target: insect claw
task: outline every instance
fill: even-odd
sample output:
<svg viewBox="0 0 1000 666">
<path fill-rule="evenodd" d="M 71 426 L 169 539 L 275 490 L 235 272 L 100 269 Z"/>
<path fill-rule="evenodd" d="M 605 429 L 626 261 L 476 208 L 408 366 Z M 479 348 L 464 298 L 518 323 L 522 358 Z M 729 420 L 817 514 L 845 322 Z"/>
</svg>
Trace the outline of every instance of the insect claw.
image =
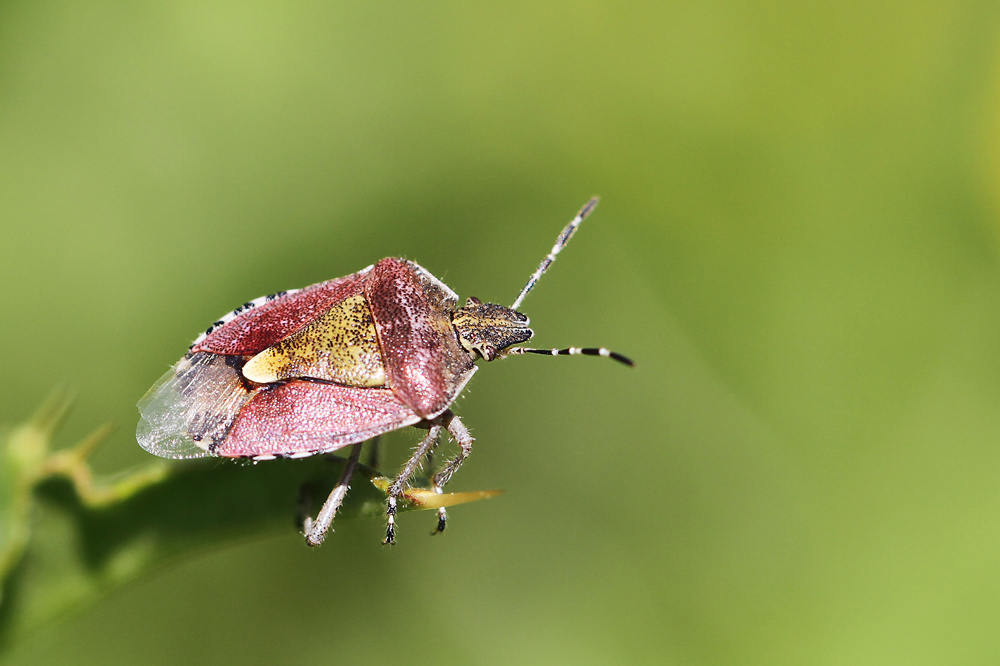
<svg viewBox="0 0 1000 666">
<path fill-rule="evenodd" d="M 447 522 L 447 513 L 445 508 L 441 507 L 438 511 L 438 520 L 437 525 L 435 530 L 431 532 L 431 536 L 441 533 L 445 530 Z"/>
<path fill-rule="evenodd" d="M 390 495 L 388 499 L 386 514 L 387 518 L 386 537 L 382 544 L 386 545 L 395 545 L 395 527 L 394 522 L 397 509 L 396 500 L 395 496 Z"/>
</svg>

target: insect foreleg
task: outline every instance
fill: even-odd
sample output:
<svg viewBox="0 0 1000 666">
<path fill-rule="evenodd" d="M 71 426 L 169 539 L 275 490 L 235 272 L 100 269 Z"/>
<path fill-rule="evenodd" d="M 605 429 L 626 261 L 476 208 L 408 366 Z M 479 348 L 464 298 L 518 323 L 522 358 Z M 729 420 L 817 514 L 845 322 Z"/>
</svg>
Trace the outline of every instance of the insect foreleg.
<svg viewBox="0 0 1000 666">
<path fill-rule="evenodd" d="M 472 445 L 475 440 L 471 435 L 460 419 L 449 411 L 444 414 L 445 426 L 450 434 L 458 444 L 460 448 L 459 453 L 450 461 L 434 476 L 433 481 L 435 489 L 439 489 L 446 485 L 471 452 Z"/>
<path fill-rule="evenodd" d="M 395 533 L 395 519 L 397 499 L 402 493 L 408 480 L 421 465 L 424 458 L 437 444 L 443 429 L 441 425 L 431 425 L 428 434 L 415 448 L 413 454 L 388 489 L 386 538 L 383 543 L 390 545 L 394 543 Z"/>
<path fill-rule="evenodd" d="M 433 489 L 439 494 L 443 492 L 443 486 L 447 484 L 453 475 L 471 453 L 472 445 L 475 440 L 471 435 L 460 419 L 449 410 L 443 416 L 448 432 L 460 447 L 458 454 L 443 467 L 433 478 Z M 445 530 L 447 519 L 446 510 L 442 506 L 438 513 L 438 523 L 433 535 Z"/>
</svg>

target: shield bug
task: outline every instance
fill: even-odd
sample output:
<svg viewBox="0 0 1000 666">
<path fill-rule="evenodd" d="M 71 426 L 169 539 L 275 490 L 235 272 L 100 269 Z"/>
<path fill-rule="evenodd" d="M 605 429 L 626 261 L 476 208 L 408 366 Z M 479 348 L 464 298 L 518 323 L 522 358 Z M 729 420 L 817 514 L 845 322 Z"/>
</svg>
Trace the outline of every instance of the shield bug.
<svg viewBox="0 0 1000 666">
<path fill-rule="evenodd" d="M 137 431 L 138 443 L 151 454 L 176 459 L 215 456 L 264 460 L 305 457 L 353 446 L 340 479 L 315 520 L 305 519 L 306 541 L 311 545 L 321 544 L 347 490 L 363 442 L 389 431 L 413 425 L 428 432 L 388 489 L 386 543 L 394 543 L 396 506 L 411 476 L 432 453 L 445 429 L 457 443 L 460 451 L 432 477 L 433 491 L 439 493 L 469 454 L 474 440 L 465 425 L 449 408 L 477 370 L 476 360 L 490 361 L 515 354 L 582 355 L 606 356 L 631 366 L 629 358 L 603 348 L 536 349 L 518 346 L 533 337 L 528 318 L 517 309 L 597 203 L 596 197 L 588 202 L 568 225 L 510 307 L 469 298 L 461 308 L 457 294 L 415 262 L 390 257 L 348 276 L 252 300 L 220 319 L 196 339 L 185 356 L 156 383 L 138 404 L 141 416 Z M 441 507 L 435 534 L 446 527 L 446 512 Z"/>
</svg>

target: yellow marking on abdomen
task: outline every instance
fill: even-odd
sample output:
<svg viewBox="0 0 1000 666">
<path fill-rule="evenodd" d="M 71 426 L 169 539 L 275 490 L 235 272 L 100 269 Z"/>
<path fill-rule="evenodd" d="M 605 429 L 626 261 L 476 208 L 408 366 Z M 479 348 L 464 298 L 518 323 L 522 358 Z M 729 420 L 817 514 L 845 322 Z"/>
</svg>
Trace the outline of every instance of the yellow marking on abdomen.
<svg viewBox="0 0 1000 666">
<path fill-rule="evenodd" d="M 361 295 L 354 295 L 335 305 L 305 328 L 259 353 L 247 362 L 242 371 L 245 378 L 258 383 L 269 383 L 282 380 L 307 377 L 326 380 L 353 387 L 377 387 L 386 385 L 386 374 L 373 320 L 365 298 Z"/>
</svg>

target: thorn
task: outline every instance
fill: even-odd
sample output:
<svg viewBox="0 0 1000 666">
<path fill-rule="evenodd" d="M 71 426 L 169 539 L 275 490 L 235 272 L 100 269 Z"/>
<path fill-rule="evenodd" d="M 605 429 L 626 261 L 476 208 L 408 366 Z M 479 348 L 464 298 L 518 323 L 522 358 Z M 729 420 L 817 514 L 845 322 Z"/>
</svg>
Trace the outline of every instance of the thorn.
<svg viewBox="0 0 1000 666">
<path fill-rule="evenodd" d="M 62 387 L 57 387 L 41 405 L 31 419 L 32 425 L 43 432 L 46 436 L 50 436 L 65 419 L 75 400 L 75 395 Z"/>
<path fill-rule="evenodd" d="M 81 461 L 85 460 L 90 457 L 100 444 L 116 429 L 116 425 L 109 422 L 100 427 L 82 440 L 73 449 L 74 456 Z"/>
</svg>

